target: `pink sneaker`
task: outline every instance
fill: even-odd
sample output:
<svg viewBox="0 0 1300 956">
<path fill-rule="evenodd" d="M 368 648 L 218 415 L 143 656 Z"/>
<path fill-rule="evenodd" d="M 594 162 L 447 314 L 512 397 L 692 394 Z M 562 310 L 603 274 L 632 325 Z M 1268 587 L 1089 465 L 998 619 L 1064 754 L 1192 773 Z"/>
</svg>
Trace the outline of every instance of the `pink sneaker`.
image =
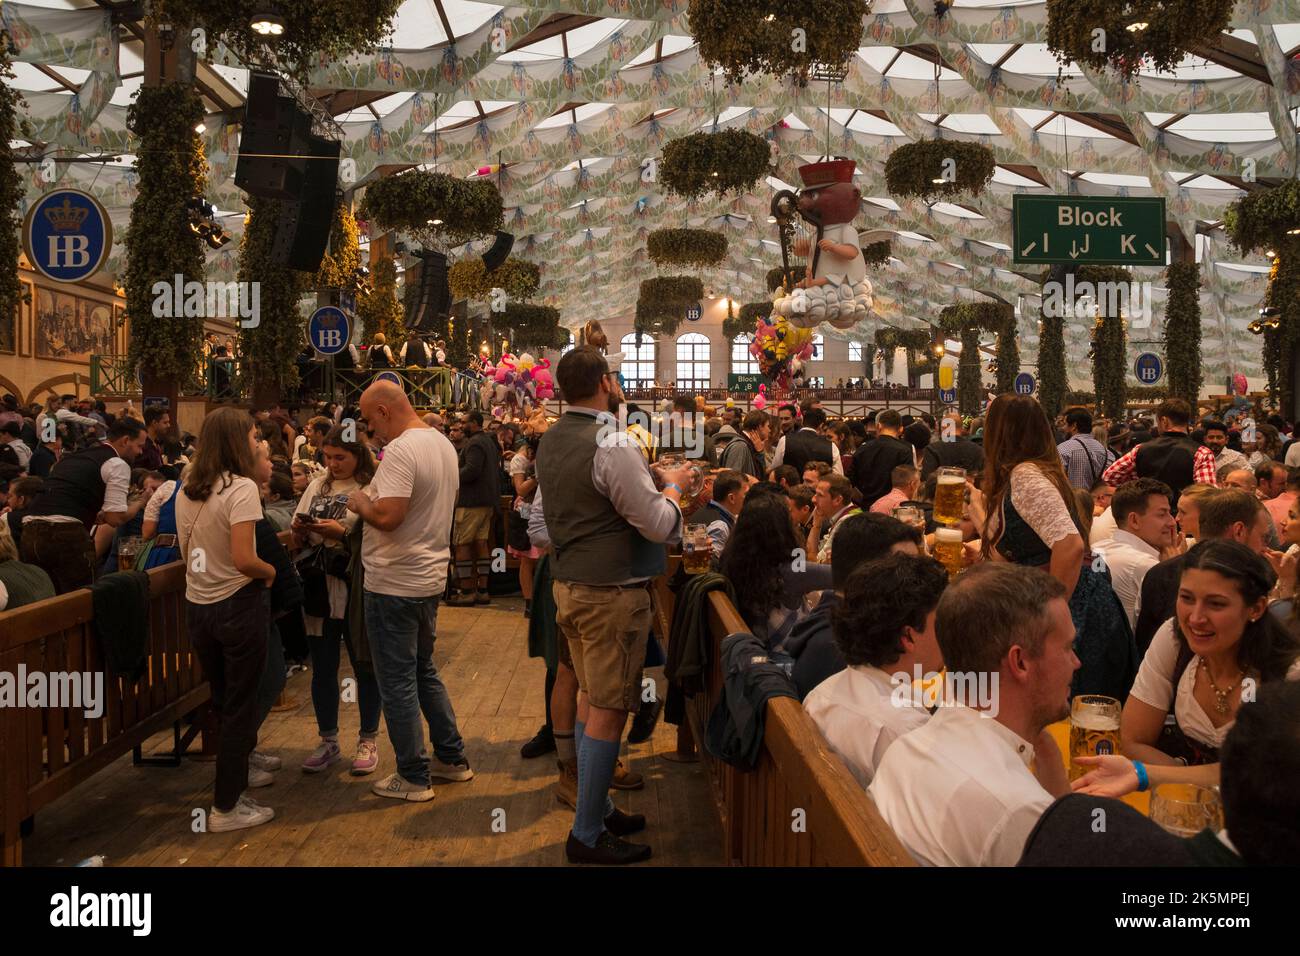
<svg viewBox="0 0 1300 956">
<path fill-rule="evenodd" d="M 320 773 L 341 759 L 341 753 L 337 740 L 322 739 L 322 743 L 315 750 L 302 764 L 302 771 L 309 773 Z"/>
<path fill-rule="evenodd" d="M 351 774 L 355 776 L 367 775 L 375 771 L 378 766 L 378 749 L 375 739 L 359 739 L 354 759 L 351 766 Z"/>
</svg>

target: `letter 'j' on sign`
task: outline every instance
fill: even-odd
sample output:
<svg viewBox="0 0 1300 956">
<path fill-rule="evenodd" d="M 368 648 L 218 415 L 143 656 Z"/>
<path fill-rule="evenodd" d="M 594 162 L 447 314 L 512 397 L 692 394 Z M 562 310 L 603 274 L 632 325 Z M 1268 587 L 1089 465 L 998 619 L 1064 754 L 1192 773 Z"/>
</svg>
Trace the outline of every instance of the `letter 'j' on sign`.
<svg viewBox="0 0 1300 956">
<path fill-rule="evenodd" d="M 1165 262 L 1165 199 L 1157 197 L 1105 197 L 1013 195 L 1013 262 L 1019 264 L 1046 264 L 1059 263 L 1163 266 Z"/>
</svg>

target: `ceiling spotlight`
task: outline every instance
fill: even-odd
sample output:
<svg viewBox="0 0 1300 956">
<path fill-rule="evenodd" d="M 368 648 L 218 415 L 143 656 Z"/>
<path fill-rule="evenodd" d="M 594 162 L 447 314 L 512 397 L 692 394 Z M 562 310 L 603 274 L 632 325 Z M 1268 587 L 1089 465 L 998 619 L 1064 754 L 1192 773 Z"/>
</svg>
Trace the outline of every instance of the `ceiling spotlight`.
<svg viewBox="0 0 1300 956">
<path fill-rule="evenodd" d="M 1287 235 L 1300 235 L 1300 227 L 1287 230 Z"/>
<path fill-rule="evenodd" d="M 1265 254 L 1267 258 L 1271 259 L 1276 258 L 1277 254 L 1274 250 L 1270 249 L 1271 250 L 1267 250 Z"/>
<path fill-rule="evenodd" d="M 439 226 L 443 224 L 443 219 L 428 219 L 427 224 L 435 226 Z"/>
<path fill-rule="evenodd" d="M 198 134 L 203 134 L 206 130 L 206 126 L 203 122 L 199 122 L 195 127 L 195 132 Z"/>
<path fill-rule="evenodd" d="M 254 32 L 265 37 L 279 37 L 285 32 L 285 22 L 276 10 L 268 8 L 253 14 L 250 25 Z"/>
<path fill-rule="evenodd" d="M 940 342 L 933 345 L 933 352 L 936 358 L 942 358 L 945 353 L 944 343 Z"/>
<path fill-rule="evenodd" d="M 1257 319 L 1252 321 L 1248 324 L 1247 329 L 1251 334 L 1260 335 L 1263 331 L 1263 323 L 1261 319 Z"/>
<path fill-rule="evenodd" d="M 948 180 L 946 180 L 941 177 L 931 179 L 931 183 L 938 185 L 944 184 Z"/>
</svg>

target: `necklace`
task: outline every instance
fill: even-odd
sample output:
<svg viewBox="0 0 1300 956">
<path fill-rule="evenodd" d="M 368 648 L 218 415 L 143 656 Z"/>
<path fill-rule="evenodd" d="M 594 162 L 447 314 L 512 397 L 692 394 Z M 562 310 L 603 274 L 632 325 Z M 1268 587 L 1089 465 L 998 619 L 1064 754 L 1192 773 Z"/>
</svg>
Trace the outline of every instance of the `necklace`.
<svg viewBox="0 0 1300 956">
<path fill-rule="evenodd" d="M 1236 680 L 1225 689 L 1220 690 L 1215 682 L 1210 668 L 1205 658 L 1200 656 L 1200 664 L 1204 669 L 1211 688 L 1216 698 L 1215 709 L 1221 715 L 1225 715 L 1229 712 L 1228 696 L 1235 688 L 1244 675 L 1239 671 Z"/>
</svg>

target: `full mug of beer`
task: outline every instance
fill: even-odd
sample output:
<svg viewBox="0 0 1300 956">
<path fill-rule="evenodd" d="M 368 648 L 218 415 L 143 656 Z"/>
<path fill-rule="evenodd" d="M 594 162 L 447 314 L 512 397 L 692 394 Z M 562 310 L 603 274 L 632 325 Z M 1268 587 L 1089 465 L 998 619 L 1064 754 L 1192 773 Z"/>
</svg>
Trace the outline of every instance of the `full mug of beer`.
<svg viewBox="0 0 1300 956">
<path fill-rule="evenodd" d="M 950 580 L 954 580 L 963 570 L 963 547 L 962 532 L 957 527 L 936 527 L 935 536 L 935 557 L 947 570 Z"/>
<path fill-rule="evenodd" d="M 1098 695 L 1078 695 L 1072 701 L 1069 742 L 1070 750 L 1069 779 L 1076 780 L 1091 769 L 1075 763 L 1075 758 L 1120 754 L 1120 727 L 1121 705 L 1119 701 L 1110 697 Z"/>
<path fill-rule="evenodd" d="M 682 540 L 683 564 L 687 574 L 699 574 L 709 571 L 712 543 L 706 526 L 701 524 L 688 525 L 683 531 Z"/>
<path fill-rule="evenodd" d="M 941 467 L 937 473 L 937 481 L 933 509 L 933 516 L 936 523 L 943 525 L 959 525 L 963 519 L 965 512 L 966 470 L 959 467 Z"/>
</svg>

